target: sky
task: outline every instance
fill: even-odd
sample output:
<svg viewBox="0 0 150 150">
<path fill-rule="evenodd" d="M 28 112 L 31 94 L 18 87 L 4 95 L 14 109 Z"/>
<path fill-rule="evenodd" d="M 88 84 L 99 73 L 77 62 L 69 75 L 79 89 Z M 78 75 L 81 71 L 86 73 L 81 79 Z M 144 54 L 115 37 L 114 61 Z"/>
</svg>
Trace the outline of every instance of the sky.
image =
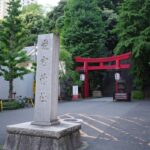
<svg viewBox="0 0 150 150">
<path fill-rule="evenodd" d="M 60 0 L 37 0 L 39 4 L 47 5 L 48 4 L 54 6 L 56 6 Z"/>
</svg>

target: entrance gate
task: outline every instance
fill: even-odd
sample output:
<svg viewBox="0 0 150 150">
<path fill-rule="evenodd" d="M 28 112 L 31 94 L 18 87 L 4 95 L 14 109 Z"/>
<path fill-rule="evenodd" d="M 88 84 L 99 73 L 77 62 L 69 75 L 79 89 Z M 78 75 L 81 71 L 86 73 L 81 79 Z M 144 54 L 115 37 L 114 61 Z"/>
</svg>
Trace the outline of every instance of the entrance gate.
<svg viewBox="0 0 150 150">
<path fill-rule="evenodd" d="M 82 66 L 76 67 L 76 70 L 79 71 L 83 71 L 85 76 L 84 85 L 84 96 L 85 98 L 89 97 L 89 85 L 88 76 L 88 72 L 94 70 L 110 70 L 114 69 L 118 71 L 118 70 L 122 69 L 126 69 L 130 68 L 131 65 L 127 63 L 123 63 L 122 61 L 127 60 L 130 58 L 131 54 L 131 52 L 130 52 L 123 54 L 109 57 L 99 58 L 88 58 L 76 57 L 75 60 L 76 62 L 81 63 L 82 63 Z M 117 80 L 116 82 L 116 91 L 117 89 Z M 94 64 L 96 65 L 93 65 Z"/>
</svg>

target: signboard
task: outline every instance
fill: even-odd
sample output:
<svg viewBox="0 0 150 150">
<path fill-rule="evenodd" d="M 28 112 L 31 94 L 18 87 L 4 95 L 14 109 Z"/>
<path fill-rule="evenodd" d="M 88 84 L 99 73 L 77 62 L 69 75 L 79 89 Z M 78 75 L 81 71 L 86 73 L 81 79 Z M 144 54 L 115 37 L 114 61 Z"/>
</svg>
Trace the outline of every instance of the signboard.
<svg viewBox="0 0 150 150">
<path fill-rule="evenodd" d="M 119 73 L 115 73 L 115 79 L 116 81 L 120 80 L 120 74 Z"/>
<path fill-rule="evenodd" d="M 76 86 L 73 86 L 73 95 L 78 95 L 78 86 L 74 85 Z"/>
</svg>

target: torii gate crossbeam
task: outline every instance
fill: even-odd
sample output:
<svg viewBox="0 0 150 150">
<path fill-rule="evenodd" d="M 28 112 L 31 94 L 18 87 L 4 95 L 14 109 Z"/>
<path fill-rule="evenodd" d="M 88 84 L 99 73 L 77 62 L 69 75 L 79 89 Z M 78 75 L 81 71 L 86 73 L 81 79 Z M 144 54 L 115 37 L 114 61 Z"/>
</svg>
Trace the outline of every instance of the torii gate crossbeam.
<svg viewBox="0 0 150 150">
<path fill-rule="evenodd" d="M 121 62 L 122 60 L 126 60 L 130 58 L 131 54 L 131 52 L 130 52 L 123 54 L 109 57 L 99 58 L 87 58 L 77 57 L 76 56 L 75 61 L 79 63 L 83 63 L 83 65 L 79 67 L 76 68 L 77 71 L 83 71 L 85 76 L 84 85 L 84 96 L 85 98 L 89 97 L 89 87 L 88 76 L 88 72 L 94 70 L 109 70 L 116 69 L 114 70 L 126 69 L 130 68 L 131 65 L 129 64 L 122 64 Z M 90 65 L 92 62 L 92 66 Z M 93 67 L 94 62 L 95 64 Z"/>
</svg>

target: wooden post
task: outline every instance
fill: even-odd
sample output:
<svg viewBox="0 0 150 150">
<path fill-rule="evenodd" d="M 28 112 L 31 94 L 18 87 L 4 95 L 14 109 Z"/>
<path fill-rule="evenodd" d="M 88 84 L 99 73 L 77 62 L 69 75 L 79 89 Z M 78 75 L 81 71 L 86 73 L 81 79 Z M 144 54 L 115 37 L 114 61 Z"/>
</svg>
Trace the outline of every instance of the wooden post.
<svg viewBox="0 0 150 150">
<path fill-rule="evenodd" d="M 118 81 L 116 81 L 115 86 L 116 84 L 115 89 L 116 93 L 118 93 Z"/>
<path fill-rule="evenodd" d="M 3 103 L 1 99 L 0 102 L 0 111 L 3 111 Z"/>
<path fill-rule="evenodd" d="M 88 63 L 86 61 L 84 64 L 84 72 L 85 76 L 84 87 L 84 96 L 85 98 L 89 97 L 89 87 L 88 74 Z"/>
</svg>

